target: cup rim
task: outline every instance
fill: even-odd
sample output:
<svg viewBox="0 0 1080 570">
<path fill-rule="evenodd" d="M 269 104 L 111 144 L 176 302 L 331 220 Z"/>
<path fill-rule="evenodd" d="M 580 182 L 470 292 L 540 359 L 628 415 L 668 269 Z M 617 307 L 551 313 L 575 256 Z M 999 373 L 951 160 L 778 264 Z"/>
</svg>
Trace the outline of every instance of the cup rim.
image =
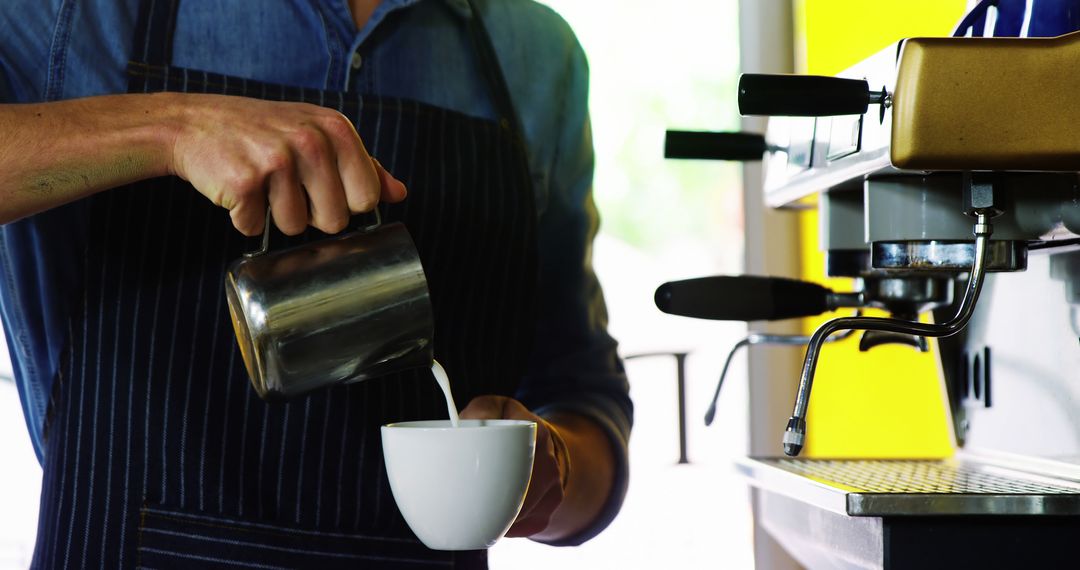
<svg viewBox="0 0 1080 570">
<path fill-rule="evenodd" d="M 458 431 L 493 430 L 507 430 L 518 429 L 536 426 L 536 422 L 531 420 L 503 419 L 462 419 L 457 427 L 451 424 L 449 419 L 443 420 L 419 420 L 389 423 L 382 426 L 383 430 L 397 430 L 404 429 L 422 431 L 444 431 L 453 430 Z"/>
</svg>

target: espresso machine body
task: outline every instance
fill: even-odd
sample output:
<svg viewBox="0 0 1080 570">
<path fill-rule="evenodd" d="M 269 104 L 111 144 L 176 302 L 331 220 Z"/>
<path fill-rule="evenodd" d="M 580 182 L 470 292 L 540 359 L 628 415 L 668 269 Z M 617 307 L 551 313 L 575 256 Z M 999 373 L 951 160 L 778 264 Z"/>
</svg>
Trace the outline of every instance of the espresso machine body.
<svg viewBox="0 0 1080 570">
<path fill-rule="evenodd" d="M 744 76 L 739 92 L 743 114 L 770 115 L 769 129 L 759 144 L 766 164 L 765 201 L 774 208 L 818 206 L 827 275 L 852 277 L 856 286 L 823 309 L 875 307 L 887 310 L 890 318 L 840 317 L 822 326 L 813 336 L 798 340 L 809 345 L 794 408 L 783 442 L 787 457 L 746 458 L 739 466 L 751 484 L 762 491 L 758 522 L 808 568 L 1070 567 L 1075 564 L 1071 543 L 1080 531 L 1080 138 L 1079 74 L 1064 72 L 1080 60 L 1080 32 L 1055 38 L 913 38 L 886 49 L 833 79 L 792 76 Z M 821 344 L 851 328 L 862 334 L 861 348 L 900 342 L 918 350 L 935 341 L 957 452 L 945 460 L 836 460 L 799 458 L 805 440 L 814 436 L 805 414 Z M 918 323 L 929 312 L 934 324 Z M 803 314 L 822 313 L 820 305 Z"/>
</svg>

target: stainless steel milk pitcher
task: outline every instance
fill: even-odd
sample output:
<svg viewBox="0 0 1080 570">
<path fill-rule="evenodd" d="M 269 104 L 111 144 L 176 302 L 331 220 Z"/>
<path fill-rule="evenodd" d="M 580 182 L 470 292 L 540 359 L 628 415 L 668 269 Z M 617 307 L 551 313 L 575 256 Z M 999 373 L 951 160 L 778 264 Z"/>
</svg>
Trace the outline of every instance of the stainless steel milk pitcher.
<svg viewBox="0 0 1080 570">
<path fill-rule="evenodd" d="M 231 263 L 226 276 L 226 292 L 233 325 L 247 372 L 259 396 L 267 400 L 288 398 L 331 384 L 363 380 L 414 367 L 429 367 L 432 362 L 433 315 L 425 275 L 411 237 L 402 223 L 382 225 L 376 209 L 376 223 L 348 234 L 269 253 L 270 218 L 268 213 L 261 249 Z"/>
</svg>

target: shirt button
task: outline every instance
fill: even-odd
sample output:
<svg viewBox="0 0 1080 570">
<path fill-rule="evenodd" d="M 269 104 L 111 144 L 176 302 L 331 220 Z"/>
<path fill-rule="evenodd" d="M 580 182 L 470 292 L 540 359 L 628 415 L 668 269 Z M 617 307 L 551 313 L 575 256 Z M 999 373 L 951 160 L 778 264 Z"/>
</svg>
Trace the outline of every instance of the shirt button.
<svg viewBox="0 0 1080 570">
<path fill-rule="evenodd" d="M 360 69 L 363 63 L 363 57 L 358 53 L 354 52 L 351 57 L 351 66 L 354 71 Z"/>
</svg>

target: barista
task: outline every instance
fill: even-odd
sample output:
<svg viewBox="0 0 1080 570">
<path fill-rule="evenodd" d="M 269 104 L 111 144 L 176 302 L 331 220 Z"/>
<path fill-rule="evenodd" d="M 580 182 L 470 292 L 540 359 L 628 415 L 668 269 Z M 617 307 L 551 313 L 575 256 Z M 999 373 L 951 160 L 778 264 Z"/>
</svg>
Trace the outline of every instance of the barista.
<svg viewBox="0 0 1080 570">
<path fill-rule="evenodd" d="M 251 395 L 222 302 L 224 269 L 260 232 L 268 203 L 277 229 L 301 241 L 344 230 L 351 215 L 381 207 L 385 219 L 404 221 L 415 238 L 430 282 L 436 321 L 436 355 L 451 373 L 466 416 L 539 419 L 537 459 L 526 505 L 510 533 L 556 544 L 577 544 L 596 534 L 615 516 L 625 491 L 630 402 L 588 253 L 597 222 L 590 191 L 592 156 L 586 117 L 586 62 L 571 32 L 553 12 L 525 0 L 327 0 L 320 2 L 90 1 L 51 8 L 30 0 L 14 0 L 0 7 L 0 192 L 1 306 L 27 421 L 45 472 L 34 567 L 227 566 L 484 566 L 485 554 L 429 552 L 415 540 L 395 509 L 382 466 L 378 426 L 387 421 L 438 417 L 441 396 L 426 371 L 329 389 L 287 404 L 266 404 Z"/>
</svg>

